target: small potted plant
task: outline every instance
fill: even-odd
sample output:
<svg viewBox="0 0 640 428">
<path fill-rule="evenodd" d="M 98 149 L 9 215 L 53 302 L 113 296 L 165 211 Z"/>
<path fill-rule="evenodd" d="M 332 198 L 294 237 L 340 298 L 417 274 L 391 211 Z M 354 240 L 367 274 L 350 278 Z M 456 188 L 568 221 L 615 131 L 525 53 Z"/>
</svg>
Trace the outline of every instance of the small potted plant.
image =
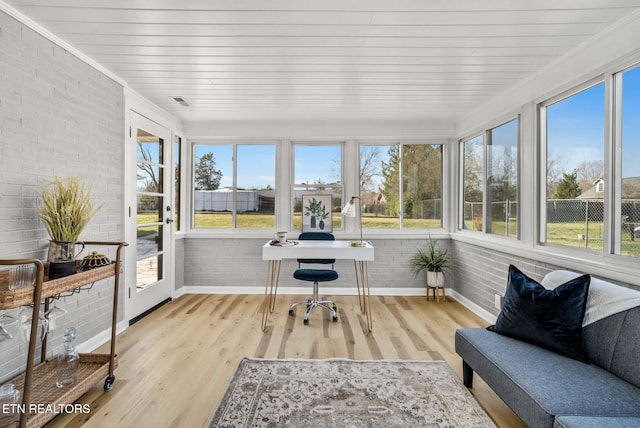
<svg viewBox="0 0 640 428">
<path fill-rule="evenodd" d="M 75 273 L 75 245 L 85 246 L 78 239 L 80 234 L 101 206 L 95 206 L 92 200 L 91 192 L 78 177 L 68 177 L 64 179 L 57 177 L 42 190 L 42 205 L 38 209 L 39 215 L 51 239 L 48 254 L 48 261 L 58 263 L 57 269 L 61 269 L 63 275 Z M 51 265 L 50 267 L 49 277 L 52 278 Z"/>
<path fill-rule="evenodd" d="M 424 270 L 427 270 L 427 285 L 434 287 L 444 287 L 444 274 L 452 268 L 452 260 L 447 251 L 437 248 L 435 241 L 430 238 L 428 246 L 426 251 L 419 248 L 417 253 L 413 256 L 410 262 L 412 271 L 417 275 Z"/>
</svg>

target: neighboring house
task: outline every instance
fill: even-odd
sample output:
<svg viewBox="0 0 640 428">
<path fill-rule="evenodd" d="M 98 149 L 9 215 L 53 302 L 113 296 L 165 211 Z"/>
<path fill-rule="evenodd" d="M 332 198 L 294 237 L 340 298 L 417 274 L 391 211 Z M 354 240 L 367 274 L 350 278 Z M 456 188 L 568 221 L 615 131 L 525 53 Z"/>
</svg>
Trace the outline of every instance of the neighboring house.
<svg viewBox="0 0 640 428">
<path fill-rule="evenodd" d="M 622 197 L 624 199 L 640 199 L 640 177 L 628 177 L 622 179 L 621 187 Z M 596 199 L 600 200 L 604 199 L 605 187 L 604 179 L 600 178 L 595 181 L 592 186 L 575 199 L 587 200 Z"/>
<path fill-rule="evenodd" d="M 600 200 L 604 199 L 604 188 L 605 188 L 603 179 L 597 179 L 590 188 L 585 191 L 575 198 L 578 199 L 585 200 L 596 199 Z"/>
</svg>

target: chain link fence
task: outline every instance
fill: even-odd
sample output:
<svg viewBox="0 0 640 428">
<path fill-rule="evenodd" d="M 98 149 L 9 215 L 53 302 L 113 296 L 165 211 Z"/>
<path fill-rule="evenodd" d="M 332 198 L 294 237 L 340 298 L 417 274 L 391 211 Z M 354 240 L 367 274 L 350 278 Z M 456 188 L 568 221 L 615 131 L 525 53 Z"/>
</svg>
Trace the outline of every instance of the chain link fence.
<svg viewBox="0 0 640 428">
<path fill-rule="evenodd" d="M 556 244 L 587 248 L 598 250 L 603 249 L 604 231 L 604 200 L 571 199 L 569 200 L 547 200 L 546 211 L 547 242 Z M 626 199 L 621 202 L 621 254 L 632 255 L 626 248 L 626 244 L 640 242 L 640 199 Z M 517 228 L 517 203 L 509 201 L 491 203 L 491 212 L 487 214 L 491 219 L 491 224 L 486 227 L 487 232 L 497 234 L 509 236 L 515 236 Z M 483 202 L 464 202 L 464 227 L 471 230 L 482 230 Z"/>
</svg>

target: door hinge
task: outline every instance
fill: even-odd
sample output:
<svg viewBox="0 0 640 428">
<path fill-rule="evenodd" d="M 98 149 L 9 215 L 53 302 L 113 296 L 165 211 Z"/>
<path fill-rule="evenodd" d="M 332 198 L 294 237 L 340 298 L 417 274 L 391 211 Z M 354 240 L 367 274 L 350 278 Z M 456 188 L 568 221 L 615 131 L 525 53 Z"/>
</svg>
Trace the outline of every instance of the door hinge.
<svg viewBox="0 0 640 428">
<path fill-rule="evenodd" d="M 129 288 L 128 291 L 129 296 L 128 297 L 130 300 L 131 296 L 131 288 Z"/>
</svg>

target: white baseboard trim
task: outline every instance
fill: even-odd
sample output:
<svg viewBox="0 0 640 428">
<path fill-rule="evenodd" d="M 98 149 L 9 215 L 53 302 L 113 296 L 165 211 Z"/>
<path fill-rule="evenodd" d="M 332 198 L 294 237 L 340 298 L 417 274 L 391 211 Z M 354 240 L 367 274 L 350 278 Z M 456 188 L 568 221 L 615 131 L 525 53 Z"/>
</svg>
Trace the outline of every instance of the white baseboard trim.
<svg viewBox="0 0 640 428">
<path fill-rule="evenodd" d="M 461 304 L 484 320 L 491 324 L 495 323 L 497 317 L 466 298 L 454 290 L 451 290 L 450 296 Z"/>
<path fill-rule="evenodd" d="M 219 287 L 213 286 L 184 286 L 177 290 L 174 294 L 176 298 L 185 294 L 264 294 L 265 290 L 264 286 L 230 287 L 223 286 Z M 376 296 L 426 296 L 426 291 L 422 288 L 370 288 L 370 294 Z M 321 287 L 321 295 L 358 295 L 357 287 Z M 277 291 L 278 295 L 304 295 L 311 294 L 311 287 L 279 287 Z"/>
<path fill-rule="evenodd" d="M 90 339 L 80 344 L 77 348 L 79 353 L 88 353 L 94 351 L 95 349 L 111 340 L 111 330 L 107 329 L 96 335 Z M 116 324 L 116 335 L 120 334 L 127 329 L 129 325 L 127 321 L 121 321 Z"/>
</svg>

